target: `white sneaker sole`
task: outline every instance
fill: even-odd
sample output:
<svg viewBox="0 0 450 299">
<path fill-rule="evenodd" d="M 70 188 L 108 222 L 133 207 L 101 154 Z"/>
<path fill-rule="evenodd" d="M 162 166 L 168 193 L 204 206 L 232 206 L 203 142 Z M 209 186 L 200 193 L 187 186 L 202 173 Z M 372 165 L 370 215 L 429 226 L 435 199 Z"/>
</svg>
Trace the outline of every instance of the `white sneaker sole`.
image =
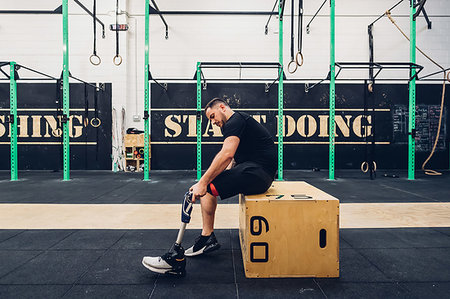
<svg viewBox="0 0 450 299">
<path fill-rule="evenodd" d="M 205 245 L 204 247 L 199 250 L 195 252 L 189 253 L 185 251 L 185 256 L 189 256 L 190 257 L 199 255 L 204 253 L 204 251 L 206 247 Z"/>
<path fill-rule="evenodd" d="M 142 262 L 143 266 L 150 270 L 150 271 L 158 273 L 165 274 L 173 269 L 171 268 L 156 268 L 152 266 L 147 264 L 143 261 Z"/>
</svg>

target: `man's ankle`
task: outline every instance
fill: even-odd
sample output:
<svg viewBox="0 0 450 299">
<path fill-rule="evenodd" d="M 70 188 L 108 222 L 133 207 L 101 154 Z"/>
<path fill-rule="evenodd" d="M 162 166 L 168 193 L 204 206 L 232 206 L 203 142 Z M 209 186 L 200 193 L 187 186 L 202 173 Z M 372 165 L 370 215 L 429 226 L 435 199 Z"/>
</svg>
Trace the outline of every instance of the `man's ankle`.
<svg viewBox="0 0 450 299">
<path fill-rule="evenodd" d="M 202 231 L 201 235 L 204 236 L 209 236 L 214 232 L 212 231 L 207 232 L 203 231 Z"/>
</svg>

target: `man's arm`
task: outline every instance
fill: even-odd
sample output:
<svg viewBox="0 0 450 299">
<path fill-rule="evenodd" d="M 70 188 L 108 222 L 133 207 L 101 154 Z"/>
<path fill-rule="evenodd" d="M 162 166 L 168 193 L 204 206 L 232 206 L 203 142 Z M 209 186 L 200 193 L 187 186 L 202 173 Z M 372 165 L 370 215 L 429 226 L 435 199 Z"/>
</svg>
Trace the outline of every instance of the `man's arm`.
<svg viewBox="0 0 450 299">
<path fill-rule="evenodd" d="M 222 148 L 213 160 L 211 164 L 206 172 L 202 177 L 198 183 L 191 187 L 191 191 L 193 192 L 193 197 L 198 198 L 206 194 L 206 189 L 207 187 L 217 175 L 219 175 L 230 163 L 232 161 L 240 141 L 240 139 L 236 136 L 228 136 L 224 141 Z"/>
</svg>

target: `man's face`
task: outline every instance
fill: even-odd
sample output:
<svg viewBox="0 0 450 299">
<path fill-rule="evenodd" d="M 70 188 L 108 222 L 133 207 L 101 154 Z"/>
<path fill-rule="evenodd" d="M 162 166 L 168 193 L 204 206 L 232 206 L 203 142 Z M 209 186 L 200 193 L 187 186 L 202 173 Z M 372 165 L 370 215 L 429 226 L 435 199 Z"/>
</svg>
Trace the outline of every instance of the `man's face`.
<svg viewBox="0 0 450 299">
<path fill-rule="evenodd" d="M 207 117 L 213 124 L 222 128 L 224 125 L 226 121 L 226 116 L 225 114 L 226 106 L 222 104 L 218 104 L 208 109 L 205 112 L 205 113 Z"/>
</svg>

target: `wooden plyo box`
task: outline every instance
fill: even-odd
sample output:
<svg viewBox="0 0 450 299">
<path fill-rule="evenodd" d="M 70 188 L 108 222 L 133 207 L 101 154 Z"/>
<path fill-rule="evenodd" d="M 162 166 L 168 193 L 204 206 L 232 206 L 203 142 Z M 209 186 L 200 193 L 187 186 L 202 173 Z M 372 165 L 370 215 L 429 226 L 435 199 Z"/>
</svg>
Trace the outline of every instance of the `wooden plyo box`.
<svg viewBox="0 0 450 299">
<path fill-rule="evenodd" d="M 284 277 L 339 277 L 339 200 L 305 182 L 281 182 L 275 181 L 266 193 L 257 195 L 245 196 L 241 194 L 239 198 L 239 234 L 245 273 L 246 277 L 255 278 Z"/>
</svg>

